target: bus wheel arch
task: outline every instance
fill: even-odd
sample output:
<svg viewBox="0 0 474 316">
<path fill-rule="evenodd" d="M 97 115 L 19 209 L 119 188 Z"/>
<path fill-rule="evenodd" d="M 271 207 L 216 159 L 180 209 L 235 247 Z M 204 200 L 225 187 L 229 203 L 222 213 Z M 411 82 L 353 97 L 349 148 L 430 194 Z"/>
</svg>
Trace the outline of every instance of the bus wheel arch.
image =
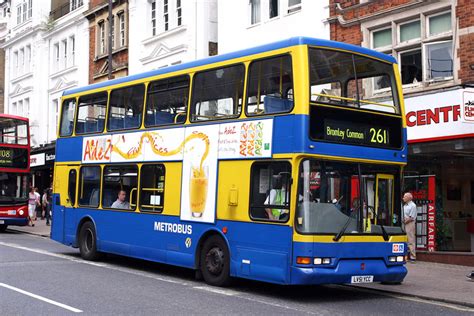
<svg viewBox="0 0 474 316">
<path fill-rule="evenodd" d="M 202 236 L 196 248 L 196 252 L 195 259 L 198 278 L 203 278 L 208 284 L 216 286 L 227 286 L 230 282 L 230 248 L 227 239 L 218 230 L 210 230 Z"/>
<path fill-rule="evenodd" d="M 96 226 L 92 219 L 88 217 L 83 218 L 78 226 L 76 243 L 79 248 L 80 252 L 82 258 L 86 260 L 93 261 L 100 259 L 101 253 L 97 249 L 97 239 Z"/>
</svg>

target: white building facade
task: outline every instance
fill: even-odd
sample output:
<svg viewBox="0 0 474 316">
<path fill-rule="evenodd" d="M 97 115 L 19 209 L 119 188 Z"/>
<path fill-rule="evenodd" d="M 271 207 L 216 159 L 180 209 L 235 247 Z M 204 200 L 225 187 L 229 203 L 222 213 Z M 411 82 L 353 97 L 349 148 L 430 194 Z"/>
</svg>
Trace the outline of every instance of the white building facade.
<svg viewBox="0 0 474 316">
<path fill-rule="evenodd" d="M 217 0 L 129 0 L 129 74 L 134 74 L 207 57 L 217 53 Z"/>
<path fill-rule="evenodd" d="M 31 144 L 33 148 L 50 143 L 56 139 L 56 132 L 59 98 L 64 90 L 75 86 L 87 84 L 88 58 L 86 49 L 77 50 L 76 47 L 87 47 L 88 43 L 88 24 L 81 12 L 86 9 L 85 1 L 81 0 L 61 1 L 62 14 L 54 16 L 57 11 L 53 10 L 51 4 L 58 1 L 13 0 L 9 3 L 8 32 L 2 47 L 5 51 L 5 113 L 13 114 L 28 117 L 30 121 Z"/>
<path fill-rule="evenodd" d="M 326 39 L 330 38 L 329 25 L 325 22 L 329 14 L 329 1 L 299 0 L 218 0 L 218 36 L 219 54 L 225 53 L 273 42 L 295 36 L 305 36 Z"/>
</svg>

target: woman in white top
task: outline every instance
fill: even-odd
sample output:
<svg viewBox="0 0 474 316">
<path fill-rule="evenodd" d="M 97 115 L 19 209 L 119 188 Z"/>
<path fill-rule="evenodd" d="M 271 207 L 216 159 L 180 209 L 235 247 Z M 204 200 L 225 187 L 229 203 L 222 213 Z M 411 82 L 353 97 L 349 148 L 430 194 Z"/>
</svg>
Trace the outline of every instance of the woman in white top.
<svg viewBox="0 0 474 316">
<path fill-rule="evenodd" d="M 38 199 L 34 189 L 32 186 L 30 189 L 28 203 L 28 224 L 31 226 L 35 226 L 33 220 L 35 213 L 36 208 L 39 203 L 39 199 Z"/>
</svg>

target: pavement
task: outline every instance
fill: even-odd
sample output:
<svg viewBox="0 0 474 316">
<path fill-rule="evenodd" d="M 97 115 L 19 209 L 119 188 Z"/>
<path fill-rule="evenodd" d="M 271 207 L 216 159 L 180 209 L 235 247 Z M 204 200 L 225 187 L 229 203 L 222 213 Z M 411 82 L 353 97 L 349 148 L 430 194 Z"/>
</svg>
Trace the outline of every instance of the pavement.
<svg viewBox="0 0 474 316">
<path fill-rule="evenodd" d="M 407 263 L 408 274 L 403 283 L 399 285 L 389 285 L 376 283 L 363 285 L 349 285 L 353 287 L 373 291 L 378 291 L 391 294 L 442 302 L 470 307 L 474 309 L 474 282 L 467 279 L 466 275 L 474 270 L 474 262 L 472 266 L 464 266 L 418 261 L 415 263 Z M 13 226 L 9 226 L 9 230 L 45 237 L 50 237 L 51 226 L 46 226 L 46 221 L 38 219 L 35 223 L 35 227 L 23 226 L 25 227 Z"/>
</svg>

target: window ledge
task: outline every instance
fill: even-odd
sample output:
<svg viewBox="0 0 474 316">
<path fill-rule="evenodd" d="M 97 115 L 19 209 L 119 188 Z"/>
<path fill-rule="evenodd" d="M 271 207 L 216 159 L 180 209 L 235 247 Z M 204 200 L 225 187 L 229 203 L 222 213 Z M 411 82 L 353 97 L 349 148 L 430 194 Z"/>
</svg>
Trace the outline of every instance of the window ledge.
<svg viewBox="0 0 474 316">
<path fill-rule="evenodd" d="M 50 77 L 52 79 L 67 73 L 70 72 L 74 71 L 78 69 L 78 66 L 74 65 L 60 70 L 59 70 L 51 74 Z"/>
<path fill-rule="evenodd" d="M 247 28 L 248 29 L 254 28 L 262 25 L 263 23 L 261 20 L 260 22 L 248 25 Z"/>
<path fill-rule="evenodd" d="M 30 71 L 30 72 L 23 74 L 10 80 L 11 83 L 14 84 L 20 81 L 28 78 L 33 76 L 33 72 Z"/>
<path fill-rule="evenodd" d="M 28 19 L 15 26 L 14 26 L 12 30 L 15 31 L 16 31 L 31 23 L 32 22 L 32 18 L 28 18 Z"/>
<path fill-rule="evenodd" d="M 146 39 L 142 41 L 142 44 L 146 45 L 165 38 L 182 32 L 186 30 L 187 28 L 187 26 L 186 25 L 182 25 L 180 26 L 164 32 L 162 32 Z"/>
<path fill-rule="evenodd" d="M 289 12 L 288 11 L 283 15 L 284 17 L 289 16 L 302 12 L 302 8 L 300 6 L 299 8 L 294 10 L 295 11 Z"/>
<path fill-rule="evenodd" d="M 126 46 L 122 46 L 116 49 L 113 49 L 112 52 L 112 56 L 123 51 L 128 50 L 128 45 L 124 45 Z M 106 58 L 108 57 L 108 53 L 104 53 L 96 56 L 93 61 L 97 61 L 101 59 Z"/>
</svg>

